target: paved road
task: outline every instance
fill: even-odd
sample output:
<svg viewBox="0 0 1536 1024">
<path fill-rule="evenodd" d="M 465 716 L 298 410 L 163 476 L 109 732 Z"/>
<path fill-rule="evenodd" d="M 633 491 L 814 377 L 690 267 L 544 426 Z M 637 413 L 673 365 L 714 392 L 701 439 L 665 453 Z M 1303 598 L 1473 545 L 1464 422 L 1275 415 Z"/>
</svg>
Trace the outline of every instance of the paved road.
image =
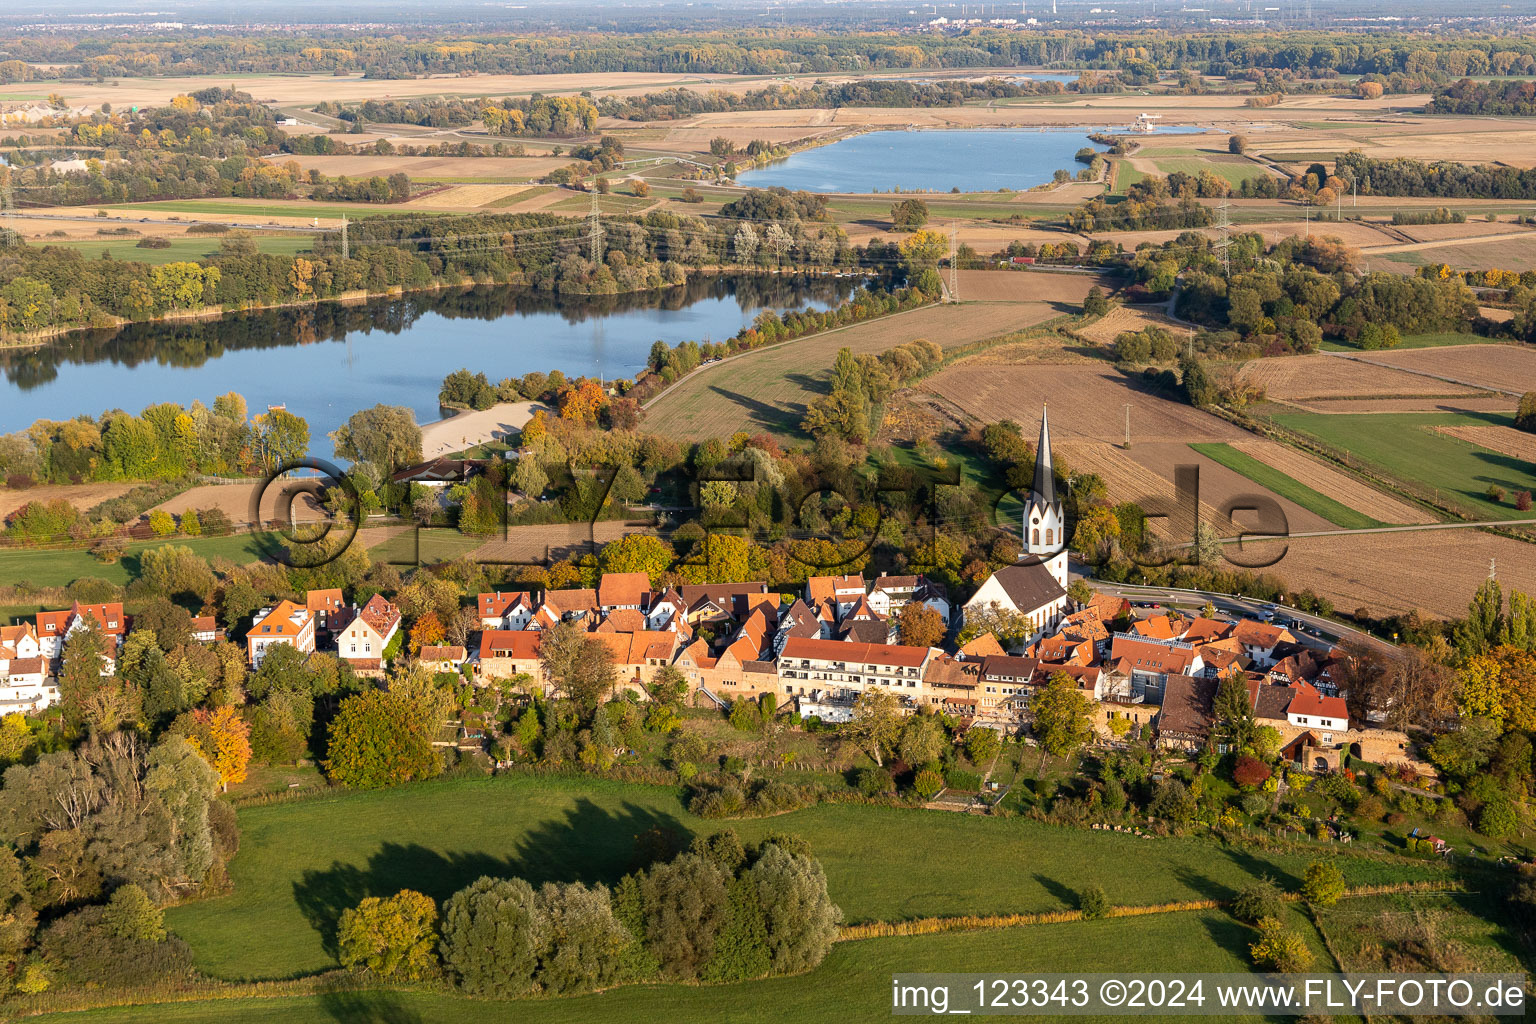
<svg viewBox="0 0 1536 1024">
<path fill-rule="evenodd" d="M 1165 606 L 1199 607 L 1208 601 L 1219 611 L 1261 619 L 1269 610 L 1271 603 L 1248 598 L 1216 593 L 1103 582 L 1082 576 L 1094 590 L 1138 602 L 1155 602 Z M 1322 638 L 1298 631 L 1298 640 L 1312 649 L 1327 651 L 1335 640 L 1352 639 L 1368 644 L 1385 653 L 1397 656 L 1398 648 L 1366 632 L 1325 617 L 1280 604 L 1282 614 L 1322 634 Z M 1073 575 L 1081 575 L 1081 566 L 1073 565 Z"/>
</svg>

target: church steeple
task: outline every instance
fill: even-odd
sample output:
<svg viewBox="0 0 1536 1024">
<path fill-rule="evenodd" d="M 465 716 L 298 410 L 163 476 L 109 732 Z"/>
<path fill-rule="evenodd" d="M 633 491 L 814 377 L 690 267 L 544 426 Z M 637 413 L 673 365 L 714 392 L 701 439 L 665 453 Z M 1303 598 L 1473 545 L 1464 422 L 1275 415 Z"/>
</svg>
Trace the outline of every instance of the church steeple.
<svg viewBox="0 0 1536 1024">
<path fill-rule="evenodd" d="M 1054 479 L 1054 472 L 1048 425 L 1048 407 L 1043 406 L 1040 431 L 1037 446 L 1031 501 L 1032 505 L 1039 504 L 1050 506 L 1057 504 Z"/>
<path fill-rule="evenodd" d="M 1023 526 L 1023 556 L 1035 558 L 1043 562 L 1061 585 L 1065 587 L 1067 569 L 1064 507 L 1056 492 L 1047 411 L 1043 407 L 1039 438 L 1037 445 L 1033 484 L 1025 510 Z"/>
</svg>

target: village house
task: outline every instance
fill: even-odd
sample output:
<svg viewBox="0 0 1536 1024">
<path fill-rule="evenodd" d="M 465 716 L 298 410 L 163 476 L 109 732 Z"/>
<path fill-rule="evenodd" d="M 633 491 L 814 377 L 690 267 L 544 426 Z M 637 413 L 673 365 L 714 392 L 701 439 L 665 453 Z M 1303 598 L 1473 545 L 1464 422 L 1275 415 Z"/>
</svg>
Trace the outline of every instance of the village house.
<svg viewBox="0 0 1536 1024">
<path fill-rule="evenodd" d="M 791 638 L 786 642 L 778 660 L 778 676 L 781 693 L 798 697 L 830 698 L 851 704 L 868 688 L 879 687 L 897 695 L 907 707 L 915 707 L 921 696 L 925 668 L 931 659 L 942 654 L 937 649 L 898 645 L 858 643 L 807 638 Z"/>
<path fill-rule="evenodd" d="M 946 656 L 931 658 L 924 672 L 923 677 L 925 702 L 944 712 L 962 718 L 962 725 L 966 719 L 974 720 L 978 716 L 982 666 L 979 661 L 964 661 Z"/>
<path fill-rule="evenodd" d="M 1203 672 L 1204 663 L 1199 651 L 1192 645 L 1178 640 L 1157 640 L 1120 632 L 1112 637 L 1110 654 L 1111 692 L 1120 701 L 1160 703 L 1167 680 L 1174 675 L 1197 675 Z"/>
<path fill-rule="evenodd" d="M 357 673 L 370 674 L 382 672 L 384 651 L 400 629 L 401 617 L 400 610 L 376 593 L 360 611 L 355 612 L 348 624 L 337 638 L 337 652 Z"/>
<path fill-rule="evenodd" d="M 263 609 L 256 613 L 247 635 L 248 659 L 252 670 L 257 669 L 268 650 L 275 645 L 286 644 L 305 654 L 313 653 L 316 649 L 315 616 L 307 609 L 285 599 L 272 607 Z"/>
<path fill-rule="evenodd" d="M 894 576 L 883 574 L 873 582 L 867 596 L 868 606 L 878 615 L 889 619 L 897 616 L 906 605 L 915 601 L 940 614 L 946 626 L 950 623 L 952 610 L 947 591 L 942 585 L 921 575 L 908 575 Z"/>
<path fill-rule="evenodd" d="M 426 670 L 439 674 L 459 673 L 461 667 L 468 659 L 467 651 L 463 646 L 453 645 L 422 645 L 418 655 L 418 661 Z"/>
<path fill-rule="evenodd" d="M 43 657 L 42 652 L 33 623 L 22 623 L 17 625 L 0 628 L 0 669 L 5 668 L 7 662 L 17 659 L 27 659 Z"/>
<path fill-rule="evenodd" d="M 191 619 L 191 635 L 194 642 L 203 643 L 212 643 L 224 639 L 225 635 L 224 631 L 218 627 L 217 620 L 214 616 L 196 616 Z"/>
<path fill-rule="evenodd" d="M 1203 750 L 1209 742 L 1214 728 L 1214 703 L 1220 682 L 1209 677 L 1170 673 L 1164 686 L 1162 704 L 1156 718 L 1157 741 L 1160 746 L 1193 752 Z"/>
<path fill-rule="evenodd" d="M 478 656 L 478 673 L 492 679 L 510 679 L 523 674 L 531 676 L 537 681 L 542 681 L 542 670 L 539 659 L 540 633 L 535 630 L 508 630 L 488 629 L 482 632 Z"/>
<path fill-rule="evenodd" d="M 521 591 L 498 592 L 477 595 L 477 612 L 482 628 L 498 630 L 526 630 L 534 614 L 536 603 L 529 592 Z"/>
<path fill-rule="evenodd" d="M 120 650 L 127 632 L 128 622 L 121 603 L 85 604 L 75 602 L 69 609 L 60 611 L 41 611 L 36 614 L 34 632 L 41 656 L 50 661 L 57 659 L 62 653 L 65 640 L 70 633 L 82 627 L 88 617 L 96 622 L 98 628 L 107 640 L 107 659 L 115 664 L 115 654 Z M 102 674 L 112 674 L 110 668 Z"/>
<path fill-rule="evenodd" d="M 840 620 L 866 598 L 866 584 L 861 574 L 849 574 L 840 576 L 814 576 L 807 579 L 804 596 L 808 605 L 819 609 L 824 606 L 830 610 L 835 620 Z"/>
<path fill-rule="evenodd" d="M 58 683 L 48 673 L 46 660 L 38 654 L 27 657 L 10 657 L 0 664 L 0 714 L 30 713 L 42 710 L 58 702 Z M 4 650 L 0 649 L 0 658 Z"/>
<path fill-rule="evenodd" d="M 650 594 L 649 576 L 643 572 L 606 573 L 600 578 L 597 590 L 597 605 L 602 612 L 607 613 L 622 609 L 640 612 L 646 607 Z"/>
<path fill-rule="evenodd" d="M 778 595 L 769 593 L 766 582 L 750 581 L 737 583 L 699 585 L 684 585 L 676 589 L 686 608 L 685 617 L 690 626 L 715 628 L 723 623 L 743 621 L 757 605 L 768 604 L 776 606 L 779 602 Z"/>
<path fill-rule="evenodd" d="M 311 590 L 306 593 L 305 608 L 313 618 L 317 634 L 330 636 L 344 628 L 353 615 L 353 609 L 346 603 L 342 590 L 334 589 Z"/>
<path fill-rule="evenodd" d="M 1276 648 L 1283 644 L 1295 644 L 1296 638 L 1287 629 L 1268 623 L 1245 619 L 1237 622 L 1232 634 L 1243 646 L 1244 652 L 1253 664 L 1259 667 L 1268 667 L 1276 661 Z"/>
</svg>

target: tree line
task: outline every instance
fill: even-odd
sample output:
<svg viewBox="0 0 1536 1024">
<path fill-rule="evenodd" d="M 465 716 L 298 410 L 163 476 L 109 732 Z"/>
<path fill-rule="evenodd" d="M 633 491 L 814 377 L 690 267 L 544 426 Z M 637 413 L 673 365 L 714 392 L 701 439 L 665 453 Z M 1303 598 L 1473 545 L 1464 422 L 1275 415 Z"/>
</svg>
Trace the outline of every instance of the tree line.
<svg viewBox="0 0 1536 1024">
<path fill-rule="evenodd" d="M 3 41 L 10 60 L 0 63 L 0 83 L 64 78 L 111 78 L 176 74 L 363 72 L 373 78 L 482 74 L 582 74 L 633 72 L 760 74 L 841 73 L 880 69 L 1016 67 L 1064 64 L 1095 69 L 1184 68 L 1221 76 L 1264 67 L 1316 76 L 1390 74 L 1527 75 L 1536 70 L 1536 43 L 1516 36 L 1450 32 L 1430 36 L 1382 30 L 1341 33 L 1322 31 L 1219 31 L 1170 34 L 1153 30 L 1029 33 L 984 28 L 957 34 L 755 28 L 655 33 L 589 32 L 482 33 L 457 38 L 424 28 L 365 39 L 350 33 L 315 32 L 278 38 L 261 32 L 122 39 L 105 54 L 91 33 L 14 34 Z"/>
</svg>

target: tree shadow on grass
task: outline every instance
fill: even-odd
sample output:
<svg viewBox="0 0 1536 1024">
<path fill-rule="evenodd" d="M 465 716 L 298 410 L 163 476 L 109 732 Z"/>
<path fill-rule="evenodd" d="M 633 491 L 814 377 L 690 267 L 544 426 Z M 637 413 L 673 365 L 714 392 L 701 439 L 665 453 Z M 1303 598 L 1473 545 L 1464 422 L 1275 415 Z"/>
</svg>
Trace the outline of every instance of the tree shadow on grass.
<svg viewBox="0 0 1536 1024">
<path fill-rule="evenodd" d="M 1062 903 L 1066 909 L 1079 909 L 1079 897 L 1077 891 L 1059 881 L 1036 872 L 1033 877 L 1036 882 L 1050 894 Z"/>
<path fill-rule="evenodd" d="M 1302 880 L 1297 876 L 1270 862 L 1241 849 L 1223 848 L 1220 853 L 1254 879 L 1267 876 L 1280 888 L 1285 891 L 1294 891 L 1299 889 Z"/>
<path fill-rule="evenodd" d="M 1204 917 L 1202 923 L 1207 933 L 1216 944 L 1246 962 L 1249 958 L 1249 947 L 1257 937 L 1257 932 L 1225 914 L 1212 914 Z"/>
<path fill-rule="evenodd" d="M 319 1000 L 322 1010 L 340 1024 L 421 1024 L 423 1019 L 420 1014 L 406 1006 L 397 993 L 386 991 L 374 991 L 334 988 L 321 993 Z"/>
<path fill-rule="evenodd" d="M 731 390 L 717 386 L 710 386 L 711 391 L 741 407 L 744 411 L 744 416 L 752 422 L 764 427 L 781 428 L 798 422 L 798 416 L 772 405 Z"/>
<path fill-rule="evenodd" d="M 638 838 L 654 831 L 688 836 L 688 830 L 672 815 L 626 803 L 615 812 L 582 798 L 561 817 L 534 825 L 503 855 L 471 849 L 442 852 L 414 843 L 384 842 L 363 865 L 334 861 L 328 868 L 307 871 L 292 885 L 295 903 L 321 937 L 328 955 L 337 956 L 336 934 L 341 914 L 369 897 L 389 897 L 406 888 L 421 892 L 439 903 L 481 877 L 521 877 L 536 886 L 550 881 L 614 884 L 634 865 Z M 465 819 L 460 842 L 475 843 L 474 820 Z"/>
</svg>

